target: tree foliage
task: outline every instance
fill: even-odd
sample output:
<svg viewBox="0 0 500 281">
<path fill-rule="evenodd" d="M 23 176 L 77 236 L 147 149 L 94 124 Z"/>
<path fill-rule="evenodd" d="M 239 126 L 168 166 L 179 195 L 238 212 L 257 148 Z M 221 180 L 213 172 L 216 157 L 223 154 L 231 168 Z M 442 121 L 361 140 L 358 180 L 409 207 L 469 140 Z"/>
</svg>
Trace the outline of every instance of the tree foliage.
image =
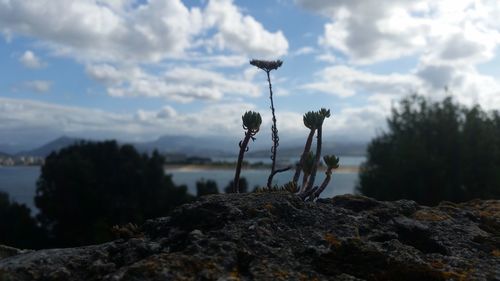
<svg viewBox="0 0 500 281">
<path fill-rule="evenodd" d="M 247 193 L 248 191 L 248 182 L 245 177 L 240 177 L 239 180 L 238 189 L 239 187 L 238 193 Z M 234 180 L 231 180 L 228 184 L 224 189 L 224 192 L 227 193 L 233 193 L 235 192 L 233 186 L 234 188 Z"/>
<path fill-rule="evenodd" d="M 113 225 L 129 223 L 142 223 L 148 218 L 166 215 L 170 209 L 191 199 L 185 186 L 179 187 L 175 186 L 170 176 L 164 174 L 164 158 L 155 151 L 151 156 L 145 154 L 141 155 L 130 145 L 119 146 L 114 140 L 104 142 L 82 142 L 50 154 L 42 167 L 40 177 L 37 183 L 35 202 L 40 211 L 38 218 L 42 224 L 49 231 L 54 242 L 54 246 L 71 246 L 103 242 L 112 238 L 110 230 Z"/>
<path fill-rule="evenodd" d="M 213 180 L 208 180 L 202 179 L 196 182 L 197 196 L 198 197 L 211 194 L 217 194 L 219 193 L 217 183 Z"/>
<path fill-rule="evenodd" d="M 415 200 L 422 204 L 435 204 L 443 200 L 462 201 L 477 198 L 500 198 L 500 116 L 498 112 L 487 113 L 478 106 L 467 108 L 456 103 L 449 97 L 440 102 L 432 102 L 420 96 L 413 95 L 402 100 L 399 106 L 392 109 L 392 115 L 388 120 L 388 130 L 372 140 L 368 147 L 367 161 L 362 165 L 357 191 L 365 195 L 382 200 L 394 200 L 404 198 Z"/>
<path fill-rule="evenodd" d="M 35 249 L 43 247 L 45 240 L 45 234 L 41 228 L 37 224 L 36 220 L 30 216 L 30 209 L 25 205 L 10 201 L 8 194 L 4 192 L 0 192 L 0 244 L 8 245 L 13 247 Z"/>
</svg>

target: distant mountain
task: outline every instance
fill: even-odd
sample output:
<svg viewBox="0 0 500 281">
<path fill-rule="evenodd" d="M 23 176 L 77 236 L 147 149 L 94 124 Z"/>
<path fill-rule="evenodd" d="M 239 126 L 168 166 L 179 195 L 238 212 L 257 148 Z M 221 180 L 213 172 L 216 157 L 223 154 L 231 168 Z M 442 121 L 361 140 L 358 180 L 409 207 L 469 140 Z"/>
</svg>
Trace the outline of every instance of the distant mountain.
<svg viewBox="0 0 500 281">
<path fill-rule="evenodd" d="M 178 153 L 185 154 L 189 156 L 216 157 L 234 156 L 237 152 L 237 140 L 226 139 L 218 137 L 202 137 L 180 136 L 163 136 L 152 142 L 136 143 L 134 145 L 140 152 L 151 152 L 155 149 L 162 153 Z"/>
<path fill-rule="evenodd" d="M 79 141 L 83 140 L 84 139 L 72 138 L 64 136 L 63 136 L 61 137 L 56 139 L 40 147 L 36 148 L 32 150 L 23 151 L 15 154 L 17 155 L 15 156 L 27 156 L 44 157 L 48 156 L 51 152 L 56 151 L 57 151 L 63 148 L 71 145 Z"/>
<path fill-rule="evenodd" d="M 234 156 L 237 152 L 237 140 L 226 139 L 215 137 L 201 137 L 179 136 L 163 136 L 154 141 L 133 143 L 117 141 L 122 144 L 131 144 L 139 151 L 145 153 L 150 153 L 155 149 L 162 153 L 173 153 L 184 154 L 188 156 L 219 157 Z M 39 147 L 29 150 L 22 151 L 15 154 L 17 156 L 27 156 L 46 157 L 53 151 L 57 151 L 63 148 L 85 139 L 74 138 L 63 136 Z"/>
<path fill-rule="evenodd" d="M 181 136 L 163 136 L 154 141 L 133 143 L 127 142 L 119 142 L 123 144 L 132 144 L 139 152 L 146 153 L 150 153 L 156 149 L 161 153 L 180 154 L 184 154 L 188 156 L 213 157 L 236 157 L 239 151 L 238 143 L 241 139 L 235 138 L 219 137 L 213 136 L 203 137 Z M 74 138 L 63 136 L 35 149 L 23 151 L 15 154 L 17 156 L 27 156 L 46 157 L 53 151 L 57 151 L 84 139 Z M 329 143 L 323 144 L 323 154 L 329 154 L 334 153 L 338 155 L 349 156 L 361 156 L 366 154 L 366 143 L 354 142 L 339 142 L 334 144 Z M 302 139 L 287 139 L 282 142 L 278 149 L 278 153 L 279 157 L 296 157 L 300 156 L 304 145 Z M 246 153 L 245 157 L 269 157 L 270 149 L 272 142 L 259 139 L 254 143 L 250 143 L 250 151 Z"/>
<path fill-rule="evenodd" d="M 0 143 L 0 151 L 3 153 L 11 155 L 15 155 L 17 151 L 27 150 L 31 148 L 30 146 L 15 145 L 13 144 Z"/>
<path fill-rule="evenodd" d="M 0 157 L 10 157 L 13 155 L 7 154 L 9 153 L 1 152 L 0 150 Z"/>
</svg>

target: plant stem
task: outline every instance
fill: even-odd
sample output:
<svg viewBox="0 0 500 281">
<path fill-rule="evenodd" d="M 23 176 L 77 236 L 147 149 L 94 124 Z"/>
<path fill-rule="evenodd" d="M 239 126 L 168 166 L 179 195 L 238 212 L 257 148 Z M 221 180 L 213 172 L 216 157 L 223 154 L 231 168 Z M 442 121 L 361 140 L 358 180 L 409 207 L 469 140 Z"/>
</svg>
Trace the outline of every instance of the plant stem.
<svg viewBox="0 0 500 281">
<path fill-rule="evenodd" d="M 309 174 L 304 172 L 302 185 L 299 191 L 299 193 L 301 193 L 305 191 L 306 190 L 304 190 L 307 184 L 308 179 L 309 175 Z"/>
<path fill-rule="evenodd" d="M 239 181 L 242 163 L 243 161 L 244 154 L 248 145 L 248 143 L 252 136 L 250 132 L 247 131 L 245 134 L 245 138 L 244 139 L 240 144 L 240 150 L 236 169 L 233 184 L 233 192 L 235 193 L 239 193 Z"/>
<path fill-rule="evenodd" d="M 304 192 L 299 194 L 299 196 L 304 202 L 309 197 L 310 201 L 311 199 L 311 197 L 314 192 L 318 189 L 317 185 L 316 187 L 310 189 Z"/>
<path fill-rule="evenodd" d="M 278 131 L 276 122 L 277 122 L 275 115 L 275 110 L 273 100 L 272 83 L 271 85 L 270 71 L 266 71 L 268 83 L 269 84 L 270 98 L 271 106 L 270 106 L 272 114 L 272 122 L 273 122 L 271 130 L 272 130 L 272 134 L 273 146 L 271 150 L 271 159 L 272 161 L 271 172 L 268 178 L 267 185 L 267 186 L 269 190 L 271 189 L 272 181 L 273 178 L 276 173 L 275 171 L 276 167 L 276 158 L 277 148 L 279 144 L 279 142 Z"/>
<path fill-rule="evenodd" d="M 304 149 L 304 150 L 301 156 L 299 164 L 297 165 L 293 179 L 293 181 L 296 185 L 298 181 L 299 180 L 301 171 L 304 164 L 305 159 L 307 154 L 309 153 L 312 143 L 313 138 L 315 131 L 316 130 L 310 130 Z"/>
<path fill-rule="evenodd" d="M 331 169 L 329 169 L 325 172 L 326 176 L 319 189 L 315 192 L 314 192 L 312 200 L 313 199 L 318 198 L 321 193 L 322 193 L 329 183 L 331 179 L 332 172 Z"/>
<path fill-rule="evenodd" d="M 312 169 L 308 182 L 306 189 L 306 191 L 311 189 L 313 187 L 315 179 L 318 166 L 320 162 L 321 157 L 322 139 L 322 126 L 317 127 L 317 144 L 316 149 L 315 162 L 312 168 Z"/>
</svg>

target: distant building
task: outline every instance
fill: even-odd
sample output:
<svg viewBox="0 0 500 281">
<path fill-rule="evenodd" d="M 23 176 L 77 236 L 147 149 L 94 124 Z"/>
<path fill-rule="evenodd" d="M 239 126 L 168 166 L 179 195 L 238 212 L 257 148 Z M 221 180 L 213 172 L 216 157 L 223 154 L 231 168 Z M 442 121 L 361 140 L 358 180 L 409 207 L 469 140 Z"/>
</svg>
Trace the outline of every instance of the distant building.
<svg viewBox="0 0 500 281">
<path fill-rule="evenodd" d="M 15 165 L 15 163 L 13 159 L 11 158 L 13 157 L 0 157 L 0 165 L 3 166 L 11 166 Z"/>
<path fill-rule="evenodd" d="M 3 166 L 17 166 L 15 165 L 22 166 L 26 166 L 43 165 L 44 163 L 44 158 L 40 157 L 28 156 L 15 157 L 5 156 L 0 156 L 0 165 Z"/>
</svg>

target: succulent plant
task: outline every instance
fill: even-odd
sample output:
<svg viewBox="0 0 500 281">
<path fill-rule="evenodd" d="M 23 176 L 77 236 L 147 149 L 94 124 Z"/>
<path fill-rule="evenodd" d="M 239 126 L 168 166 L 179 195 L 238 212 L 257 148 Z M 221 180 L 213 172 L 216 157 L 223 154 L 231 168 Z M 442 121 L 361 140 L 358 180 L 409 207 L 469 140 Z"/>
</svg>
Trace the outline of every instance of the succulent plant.
<svg viewBox="0 0 500 281">
<path fill-rule="evenodd" d="M 312 130 L 316 130 L 316 125 L 318 117 L 318 112 L 310 111 L 303 115 L 303 122 L 306 127 Z"/>
<path fill-rule="evenodd" d="M 283 184 L 283 189 L 291 193 L 296 193 L 298 190 L 297 184 L 292 181 L 289 182 L 284 185 Z"/>
<path fill-rule="evenodd" d="M 325 155 L 323 158 L 324 161 L 327 166 L 327 173 L 330 172 L 331 174 L 331 170 L 336 169 L 339 167 L 339 157 L 338 157 L 334 155 Z"/>
<path fill-rule="evenodd" d="M 317 128 L 316 126 L 317 122 L 316 120 L 319 116 L 318 112 L 310 111 L 306 113 L 305 113 L 303 117 L 303 122 L 306 127 L 310 129 L 309 135 L 308 135 L 304 149 L 298 164 L 297 163 L 296 168 L 294 176 L 292 180 L 295 184 L 297 184 L 302 168 L 304 164 L 305 158 L 309 152 L 311 148 L 312 142 L 315 132 Z"/>
<path fill-rule="evenodd" d="M 250 139 L 255 140 L 255 134 L 257 134 L 260 129 L 260 126 L 262 122 L 262 118 L 258 112 L 248 111 L 242 116 L 243 126 L 244 130 L 246 130 L 244 139 L 239 143 L 240 151 L 239 153 L 237 165 L 233 182 L 234 183 L 233 190 L 235 193 L 239 193 L 239 181 L 242 163 L 243 162 L 244 154 L 248 149 L 248 144 Z"/>
<path fill-rule="evenodd" d="M 303 172 L 304 173 L 302 186 L 300 190 L 300 192 L 303 192 L 303 190 L 307 184 L 307 182 L 311 173 L 313 169 L 313 166 L 315 162 L 315 157 L 313 153 L 311 152 L 309 152 L 305 154 L 303 164 L 302 163 L 301 169 Z"/>
<path fill-rule="evenodd" d="M 288 167 L 284 169 L 276 170 L 276 158 L 277 148 L 279 145 L 279 139 L 277 126 L 277 122 L 275 114 L 275 110 L 273 98 L 272 84 L 271 81 L 270 72 L 279 68 L 284 62 L 280 60 L 271 61 L 263 60 L 258 60 L 254 59 L 250 61 L 250 64 L 255 66 L 260 69 L 266 72 L 270 95 L 270 107 L 272 115 L 272 128 L 271 126 L 273 145 L 271 149 L 271 158 L 272 162 L 270 175 L 269 175 L 267 183 L 267 187 L 271 190 L 272 180 L 275 174 L 281 172 L 286 171 L 292 167 Z"/>
<path fill-rule="evenodd" d="M 330 112 L 329 108 L 328 110 L 324 108 L 321 108 L 319 112 L 317 112 L 325 118 L 329 118 L 330 116 Z"/>
<path fill-rule="evenodd" d="M 324 109 L 326 108 L 321 108 L 317 113 L 316 117 L 314 119 L 314 124 L 316 128 L 317 134 L 317 138 L 315 158 L 315 162 L 312 168 L 312 170 L 308 180 L 307 179 L 307 184 L 306 188 L 302 187 L 301 192 L 307 192 L 313 187 L 315 180 L 317 169 L 321 159 L 322 141 L 322 126 L 325 118 L 330 118 L 330 110 Z"/>
<path fill-rule="evenodd" d="M 262 119 L 259 113 L 251 111 L 247 111 L 242 117 L 243 125 L 244 130 L 246 130 L 253 133 L 254 136 L 259 130 L 262 122 Z"/>
<path fill-rule="evenodd" d="M 334 155 L 326 155 L 322 158 L 327 166 L 327 168 L 326 173 L 325 171 L 326 176 L 323 182 L 319 188 L 313 194 L 311 199 L 313 200 L 319 197 L 321 193 L 322 193 L 329 183 L 331 179 L 333 170 L 338 168 L 339 166 L 339 157 L 338 157 Z"/>
<path fill-rule="evenodd" d="M 310 179 L 304 178 L 303 183 L 308 183 L 307 186 L 303 184 L 300 189 L 300 193 L 303 193 L 306 189 L 310 189 L 314 183 L 316 171 L 320 161 L 321 145 L 322 126 L 325 118 L 330 117 L 330 110 L 324 109 L 326 108 L 322 108 L 318 111 L 310 111 L 303 115 L 303 119 L 304 125 L 311 130 L 310 131 L 302 154 L 299 162 L 296 168 L 294 176 L 292 181 L 297 183 L 300 176 L 300 173 L 304 164 L 305 158 L 309 152 L 311 148 L 313 138 L 316 130 L 318 134 L 317 139 L 317 148 L 315 162 L 316 167 L 312 166 L 311 173 L 307 175 Z M 303 175 L 306 177 L 306 174 Z"/>
</svg>

